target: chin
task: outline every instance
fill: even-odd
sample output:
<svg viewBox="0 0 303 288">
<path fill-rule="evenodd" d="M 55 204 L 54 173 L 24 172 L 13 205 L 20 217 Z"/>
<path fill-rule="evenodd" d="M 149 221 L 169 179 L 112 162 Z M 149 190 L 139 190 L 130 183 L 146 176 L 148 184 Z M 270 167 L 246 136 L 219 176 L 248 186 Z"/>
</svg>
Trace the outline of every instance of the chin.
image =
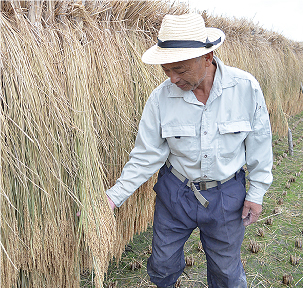
<svg viewBox="0 0 303 288">
<path fill-rule="evenodd" d="M 190 88 L 192 87 L 186 84 L 184 85 L 179 87 L 178 85 L 178 88 L 184 91 L 189 91 L 194 90 Z"/>
</svg>

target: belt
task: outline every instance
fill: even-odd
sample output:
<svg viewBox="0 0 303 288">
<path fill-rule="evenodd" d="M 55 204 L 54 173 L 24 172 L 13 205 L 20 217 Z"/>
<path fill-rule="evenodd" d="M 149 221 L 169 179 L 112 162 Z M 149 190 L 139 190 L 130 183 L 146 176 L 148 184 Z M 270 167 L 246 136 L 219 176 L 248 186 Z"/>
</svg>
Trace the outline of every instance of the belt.
<svg viewBox="0 0 303 288">
<path fill-rule="evenodd" d="M 198 186 L 200 191 L 204 191 L 218 186 L 218 181 L 222 184 L 228 181 L 233 178 L 234 178 L 236 173 L 233 174 L 227 178 L 221 181 L 212 180 L 196 182 L 189 180 L 183 175 L 174 168 L 169 161 L 170 160 L 166 160 L 166 165 L 169 169 L 171 166 L 171 173 L 179 179 L 180 181 L 184 182 L 186 179 L 188 180 L 186 185 L 191 188 L 199 202 L 200 202 L 206 209 L 209 204 L 209 201 L 203 197 L 201 193 L 198 190 L 196 186 Z"/>
</svg>

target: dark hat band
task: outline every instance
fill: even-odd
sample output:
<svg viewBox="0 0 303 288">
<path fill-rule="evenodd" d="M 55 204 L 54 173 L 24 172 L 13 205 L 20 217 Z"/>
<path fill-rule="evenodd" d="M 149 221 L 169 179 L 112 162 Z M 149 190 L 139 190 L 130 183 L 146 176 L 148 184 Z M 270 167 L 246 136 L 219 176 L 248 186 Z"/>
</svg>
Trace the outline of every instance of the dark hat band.
<svg viewBox="0 0 303 288">
<path fill-rule="evenodd" d="M 161 48 L 209 48 L 220 43 L 221 41 L 221 36 L 220 38 L 212 42 L 211 43 L 207 37 L 206 42 L 197 41 L 191 40 L 173 40 L 161 41 L 158 37 L 158 43 L 157 45 Z"/>
</svg>

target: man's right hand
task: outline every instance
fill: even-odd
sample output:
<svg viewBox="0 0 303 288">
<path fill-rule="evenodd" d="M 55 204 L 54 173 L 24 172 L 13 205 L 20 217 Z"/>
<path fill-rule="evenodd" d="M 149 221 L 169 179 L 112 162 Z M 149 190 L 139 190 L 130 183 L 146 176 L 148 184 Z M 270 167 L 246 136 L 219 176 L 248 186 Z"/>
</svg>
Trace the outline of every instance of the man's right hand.
<svg viewBox="0 0 303 288">
<path fill-rule="evenodd" d="M 112 210 L 114 210 L 116 206 L 113 201 L 112 201 L 108 195 L 107 196 L 111 209 L 112 207 Z"/>
</svg>

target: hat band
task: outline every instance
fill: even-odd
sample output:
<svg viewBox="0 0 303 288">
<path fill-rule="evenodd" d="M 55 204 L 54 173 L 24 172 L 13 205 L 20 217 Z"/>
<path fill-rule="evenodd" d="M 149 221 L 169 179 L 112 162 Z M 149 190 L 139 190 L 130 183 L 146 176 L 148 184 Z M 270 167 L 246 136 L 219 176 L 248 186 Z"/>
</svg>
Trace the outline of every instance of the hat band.
<svg viewBox="0 0 303 288">
<path fill-rule="evenodd" d="M 158 37 L 158 43 L 157 45 L 161 48 L 201 48 L 206 47 L 204 48 L 209 48 L 220 43 L 221 41 L 221 36 L 220 38 L 212 42 L 211 43 L 207 37 L 206 42 L 197 41 L 191 40 L 173 40 L 161 41 Z"/>
</svg>

